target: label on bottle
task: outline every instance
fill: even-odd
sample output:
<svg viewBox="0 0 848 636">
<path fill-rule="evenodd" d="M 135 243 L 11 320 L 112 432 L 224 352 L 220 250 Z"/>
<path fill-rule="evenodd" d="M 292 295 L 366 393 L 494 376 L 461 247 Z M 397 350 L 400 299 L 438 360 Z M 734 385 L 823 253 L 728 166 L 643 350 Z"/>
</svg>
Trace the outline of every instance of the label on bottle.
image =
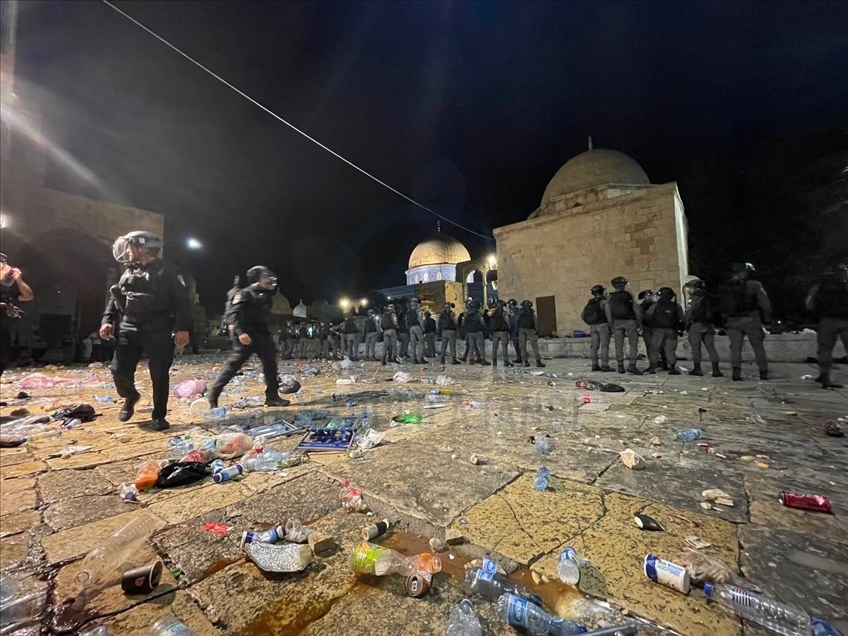
<svg viewBox="0 0 848 636">
<path fill-rule="evenodd" d="M 662 584 L 686 594 L 690 592 L 690 582 L 688 570 L 683 567 L 655 556 L 648 554 L 644 560 L 644 574 L 653 581 Z"/>
<path fill-rule="evenodd" d="M 387 549 L 380 546 L 366 542 L 362 542 L 356 547 L 351 558 L 351 568 L 354 573 L 361 573 L 374 574 L 377 559 Z"/>
<path fill-rule="evenodd" d="M 476 576 L 476 578 L 480 580 L 491 581 L 497 572 L 497 564 L 493 561 L 487 558 L 483 558 L 483 563 Z"/>
<path fill-rule="evenodd" d="M 527 601 L 515 595 L 510 595 L 507 610 L 509 624 L 518 627 L 526 628 Z"/>
<path fill-rule="evenodd" d="M 571 546 L 564 548 L 558 558 L 559 563 L 567 560 L 572 561 L 576 564 L 580 564 L 578 562 L 576 550 Z"/>
</svg>

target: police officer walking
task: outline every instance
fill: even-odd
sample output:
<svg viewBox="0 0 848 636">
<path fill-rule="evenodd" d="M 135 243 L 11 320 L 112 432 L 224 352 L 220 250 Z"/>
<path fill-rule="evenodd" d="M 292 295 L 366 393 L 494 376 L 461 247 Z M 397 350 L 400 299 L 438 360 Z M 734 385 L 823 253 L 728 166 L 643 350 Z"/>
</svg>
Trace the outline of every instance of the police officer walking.
<svg viewBox="0 0 848 636">
<path fill-rule="evenodd" d="M 117 239 L 113 245 L 113 255 L 118 262 L 127 266 L 118 283 L 110 289 L 111 295 L 102 319 L 99 335 L 105 341 L 115 336 L 117 340 L 111 370 L 118 394 L 125 400 L 119 414 L 119 421 L 126 422 L 133 416 L 135 405 L 140 397 L 135 387 L 135 371 L 143 351 L 148 354 L 153 393 L 152 423 L 155 430 L 161 431 L 170 428 L 166 418 L 169 393 L 169 370 L 174 356 L 174 346 L 183 347 L 188 344 L 191 309 L 187 291 L 175 268 L 158 257 L 163 243 L 157 236 L 145 231 L 135 231 Z"/>
<path fill-rule="evenodd" d="M 820 374 L 816 380 L 826 389 L 838 389 L 844 386 L 833 381 L 830 376 L 832 366 L 833 352 L 837 339 L 841 339 L 846 352 L 848 352 L 848 257 L 840 260 L 834 269 L 825 273 L 809 292 L 807 299 L 807 307 L 820 318 L 817 334 L 818 348 L 817 354 Z"/>
<path fill-rule="evenodd" d="M 537 368 L 546 366 L 541 360 L 538 345 L 538 331 L 536 317 L 532 302 L 528 300 L 523 300 L 519 311 L 517 317 L 521 350 L 521 356 L 525 367 L 530 367 L 529 356 L 527 349 L 527 342 L 530 341 Z"/>
<path fill-rule="evenodd" d="M 263 266 L 256 266 L 247 271 L 248 286 L 235 294 L 232 300 L 233 352 L 227 361 L 221 373 L 212 386 L 207 397 L 213 409 L 218 406 L 218 399 L 223 389 L 253 353 L 257 354 L 262 364 L 266 385 L 265 406 L 288 406 L 290 401 L 280 398 L 278 394 L 279 386 L 277 371 L 276 351 L 267 326 L 273 297 L 277 290 L 277 278 L 271 270 Z"/>
<path fill-rule="evenodd" d="M 614 370 L 609 365 L 609 348 L 611 336 L 610 326 L 607 320 L 606 307 L 608 295 L 605 288 L 601 285 L 594 285 L 590 291 L 592 297 L 584 308 L 581 314 L 581 319 L 590 326 L 591 344 L 590 353 L 592 364 L 592 371 L 612 372 Z M 599 365 L 599 348 L 601 365 Z"/>
<path fill-rule="evenodd" d="M 702 343 L 706 347 L 712 367 L 712 377 L 724 377 L 719 367 L 719 356 L 714 343 L 714 325 L 716 310 L 713 299 L 706 291 L 704 281 L 697 278 L 686 283 L 685 290 L 690 296 L 690 303 L 686 311 L 684 319 L 684 327 L 688 332 L 688 340 L 692 352 L 693 368 L 688 375 L 699 376 L 703 375 L 701 367 L 702 356 L 701 347 Z"/>
<path fill-rule="evenodd" d="M 758 281 L 750 280 L 750 276 L 755 270 L 750 263 L 733 264 L 733 274 L 729 282 L 724 286 L 721 296 L 721 311 L 730 341 L 732 376 L 733 381 L 742 381 L 741 371 L 743 339 L 747 336 L 755 355 L 761 380 L 769 380 L 767 357 L 764 346 L 765 335 L 762 323 L 770 321 L 771 304 L 764 288 Z"/>
<path fill-rule="evenodd" d="M 420 310 L 420 302 L 417 298 L 413 298 L 410 303 L 410 307 L 406 313 L 406 323 L 408 327 L 409 335 L 410 339 L 409 346 L 412 351 L 413 364 L 423 364 L 427 362 L 423 354 L 424 341 L 423 337 L 422 318 Z"/>
<path fill-rule="evenodd" d="M 445 364 L 446 354 L 449 346 L 452 358 L 452 364 L 460 364 L 456 353 L 457 341 L 458 318 L 453 311 L 454 303 L 445 302 L 437 323 L 438 331 L 441 341 L 440 361 L 443 366 Z"/>
<path fill-rule="evenodd" d="M 370 361 L 376 361 L 376 344 L 378 337 L 378 326 L 375 317 L 375 313 L 373 309 L 368 309 L 366 318 L 363 322 L 362 332 L 365 345 L 365 360 Z"/>
<path fill-rule="evenodd" d="M 431 311 L 424 311 L 424 324 L 423 328 L 425 345 L 424 354 L 425 357 L 436 357 L 436 335 L 437 327 L 436 322 L 432 317 Z"/>
<path fill-rule="evenodd" d="M 501 346 L 505 368 L 514 366 L 510 361 L 508 353 L 508 349 L 510 325 L 509 315 L 506 310 L 504 301 L 498 299 L 495 308 L 489 318 L 489 328 L 492 334 L 492 363 L 493 367 L 497 367 L 498 355 L 498 347 Z"/>
<path fill-rule="evenodd" d="M 388 361 L 397 363 L 396 351 L 397 343 L 397 335 L 398 323 L 394 305 L 388 304 L 382 316 L 380 322 L 380 327 L 383 333 L 383 350 L 381 359 L 381 363 L 384 367 Z"/>
<path fill-rule="evenodd" d="M 342 336 L 342 355 L 347 357 L 352 361 L 358 361 L 358 346 L 357 337 L 359 329 L 356 323 L 354 311 L 351 311 L 345 318 L 341 328 Z"/>
<path fill-rule="evenodd" d="M 668 361 L 669 375 L 680 375 L 681 373 L 677 366 L 676 350 L 678 341 L 678 336 L 683 326 L 683 310 L 677 302 L 674 290 L 669 287 L 663 287 L 658 290 L 656 302 L 652 304 L 645 317 L 649 323 L 653 325 L 652 339 L 649 351 L 649 373 L 655 373 L 660 362 L 660 352 L 664 351 Z"/>
<path fill-rule="evenodd" d="M 624 277 L 620 276 L 612 279 L 611 284 L 614 290 L 607 300 L 606 313 L 615 340 L 617 368 L 618 373 L 625 373 L 624 360 L 624 340 L 626 335 L 629 342 L 629 365 L 626 372 L 638 375 L 640 373 L 636 365 L 638 354 L 638 331 L 642 326 L 642 317 L 641 308 L 635 303 L 632 294 L 626 289 L 630 282 Z"/>
</svg>

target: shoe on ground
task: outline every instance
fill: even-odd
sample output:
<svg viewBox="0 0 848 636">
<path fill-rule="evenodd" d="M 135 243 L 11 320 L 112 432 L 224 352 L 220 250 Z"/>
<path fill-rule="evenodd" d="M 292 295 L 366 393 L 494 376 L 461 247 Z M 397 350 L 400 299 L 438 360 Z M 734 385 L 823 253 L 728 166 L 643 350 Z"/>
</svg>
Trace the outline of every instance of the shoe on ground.
<svg viewBox="0 0 848 636">
<path fill-rule="evenodd" d="M 536 365 L 538 367 L 546 367 L 546 366 L 541 360 L 537 360 Z"/>
<path fill-rule="evenodd" d="M 490 366 L 491 363 L 490 362 L 486 360 L 483 360 L 478 363 L 484 366 Z"/>
<path fill-rule="evenodd" d="M 637 375 L 641 375 L 641 373 L 638 369 L 635 364 L 631 365 L 627 368 L 627 372 L 631 374 Z"/>
<path fill-rule="evenodd" d="M 596 364 L 591 366 L 591 371 L 595 372 L 599 372 L 601 371 L 601 367 L 598 365 Z"/>
<path fill-rule="evenodd" d="M 218 400 L 217 398 L 211 399 L 213 398 L 207 398 L 208 401 L 210 406 L 210 410 L 218 407 Z"/>
<path fill-rule="evenodd" d="M 614 370 L 612 367 L 608 366 L 602 366 L 600 370 L 602 371 L 600 372 L 614 372 Z"/>
<path fill-rule="evenodd" d="M 126 422 L 130 420 L 134 413 L 134 407 L 140 398 L 140 394 L 136 394 L 135 396 L 126 399 L 119 413 L 119 421 Z"/>
<path fill-rule="evenodd" d="M 761 381 L 767 381 L 769 380 L 769 376 L 768 371 L 760 371 L 759 376 Z"/>
<path fill-rule="evenodd" d="M 526 361 L 523 363 L 524 367 L 529 367 L 531 366 L 529 361 Z"/>
<path fill-rule="evenodd" d="M 741 369 L 739 368 L 733 368 L 732 371 L 732 380 L 735 381 L 740 381 L 742 380 Z"/>
<path fill-rule="evenodd" d="M 624 365 L 618 365 L 617 369 L 617 373 L 622 374 L 626 373 L 625 372 L 625 368 Z"/>
<path fill-rule="evenodd" d="M 157 431 L 163 431 L 169 429 L 170 425 L 168 421 L 164 418 L 154 418 L 152 421 L 152 428 Z"/>
<path fill-rule="evenodd" d="M 453 366 L 454 365 L 458 365 L 462 363 L 458 360 L 459 359 L 454 358 L 452 361 Z"/>
<path fill-rule="evenodd" d="M 670 375 L 681 375 L 681 371 L 675 367 L 676 368 L 671 368 L 668 373 Z"/>
<path fill-rule="evenodd" d="M 265 406 L 272 407 L 285 407 L 290 405 L 290 401 L 276 396 L 278 397 L 272 397 L 266 398 L 265 402 Z"/>
<path fill-rule="evenodd" d="M 510 362 L 506 362 L 504 366 L 507 367 L 514 367 L 514 364 Z"/>
</svg>

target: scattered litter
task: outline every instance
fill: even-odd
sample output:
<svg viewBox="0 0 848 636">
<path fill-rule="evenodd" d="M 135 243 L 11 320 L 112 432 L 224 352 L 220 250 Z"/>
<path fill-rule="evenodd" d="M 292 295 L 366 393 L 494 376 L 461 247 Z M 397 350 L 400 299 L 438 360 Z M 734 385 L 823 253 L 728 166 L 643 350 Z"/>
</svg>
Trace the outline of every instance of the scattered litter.
<svg viewBox="0 0 848 636">
<path fill-rule="evenodd" d="M 307 545 L 300 545 L 291 543 L 273 544 L 256 542 L 244 544 L 242 548 L 246 555 L 262 570 L 268 572 L 294 572 L 303 570 L 312 559 L 313 554 L 311 548 Z"/>
<path fill-rule="evenodd" d="M 674 562 L 684 566 L 689 572 L 690 580 L 698 584 L 706 582 L 717 583 L 733 583 L 736 578 L 732 569 L 719 559 L 708 554 L 700 552 L 695 549 L 687 549 L 674 556 Z M 700 547 L 707 547 L 712 545 L 695 537 L 691 537 L 706 545 Z M 689 543 L 690 536 L 685 539 Z"/>
<path fill-rule="evenodd" d="M 209 522 L 203 526 L 204 530 L 211 533 L 219 536 L 223 536 L 233 528 L 224 524 L 219 523 Z"/>
<path fill-rule="evenodd" d="M 620 452 L 620 456 L 624 465 L 633 470 L 641 470 L 646 467 L 646 463 L 643 457 L 631 449 Z"/>
<path fill-rule="evenodd" d="M 660 446 L 661 444 L 658 436 L 654 436 L 649 440 L 649 444 L 653 446 Z"/>
<path fill-rule="evenodd" d="M 639 528 L 650 531 L 664 531 L 665 529 L 660 523 L 648 515 L 639 513 L 634 515 L 634 522 Z"/>
<path fill-rule="evenodd" d="M 446 550 L 446 546 L 444 544 L 440 539 L 434 537 L 429 540 L 429 546 L 433 552 L 443 552 Z"/>
<path fill-rule="evenodd" d="M 781 491 L 778 498 L 781 504 L 787 507 L 803 510 L 833 514 L 831 503 L 828 498 L 820 495 L 793 493 L 786 491 Z"/>
<path fill-rule="evenodd" d="M 746 419 L 749 423 L 762 426 L 767 424 L 766 420 L 758 414 L 752 412 Z"/>
<path fill-rule="evenodd" d="M 684 539 L 688 545 L 695 549 L 701 549 L 709 547 L 713 544 L 705 541 L 694 535 L 688 535 L 684 537 Z"/>
<path fill-rule="evenodd" d="M 58 451 L 51 453 L 46 456 L 48 458 L 55 458 L 59 457 L 63 458 L 67 458 L 90 451 L 94 447 L 90 446 L 82 446 L 72 445 Z"/>
<path fill-rule="evenodd" d="M 478 456 L 476 454 L 472 454 L 474 455 L 471 455 L 470 460 L 469 460 L 472 465 L 476 465 L 480 464 L 480 460 Z"/>
<path fill-rule="evenodd" d="M 646 576 L 654 582 L 659 583 L 688 595 L 690 589 L 690 576 L 687 568 L 681 566 L 675 563 L 670 562 L 653 555 L 647 554 L 644 559 L 643 570 Z"/>
<path fill-rule="evenodd" d="M 845 433 L 843 429 L 839 423 L 833 420 L 827 420 L 824 424 L 823 430 L 825 435 L 833 437 L 844 437 Z"/>
<path fill-rule="evenodd" d="M 668 423 L 669 419 L 666 415 L 661 415 L 656 417 L 653 421 L 656 424 L 660 425 Z"/>
</svg>

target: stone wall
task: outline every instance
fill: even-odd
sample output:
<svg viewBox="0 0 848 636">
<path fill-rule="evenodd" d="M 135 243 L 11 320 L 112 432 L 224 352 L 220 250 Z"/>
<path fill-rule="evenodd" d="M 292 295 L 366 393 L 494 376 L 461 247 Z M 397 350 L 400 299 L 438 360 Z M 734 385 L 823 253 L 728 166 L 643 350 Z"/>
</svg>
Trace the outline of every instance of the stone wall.
<svg viewBox="0 0 848 636">
<path fill-rule="evenodd" d="M 809 357 L 815 357 L 817 353 L 816 334 L 780 334 L 766 336 L 765 345 L 769 360 L 775 362 L 802 362 Z M 566 338 L 540 339 L 539 344 L 542 355 L 553 357 L 589 357 L 590 349 L 590 338 Z M 715 339 L 716 345 L 723 367 L 729 367 L 729 337 L 717 335 Z M 691 351 L 685 336 L 678 340 L 677 355 L 691 361 Z M 746 342 L 743 352 L 743 361 L 754 362 L 754 357 L 751 348 Z M 836 346 L 833 356 L 838 357 L 848 355 L 841 343 Z M 615 359 L 615 347 L 611 342 L 610 353 L 611 361 Z M 639 352 L 645 354 L 644 343 L 640 337 Z M 702 350 L 703 360 L 708 361 L 706 351 Z M 691 369 L 691 364 L 683 363 L 683 365 Z"/>
<path fill-rule="evenodd" d="M 552 214 L 546 214 L 530 220 L 496 229 L 499 297 L 530 300 L 551 295 L 556 297 L 557 329 L 560 334 L 586 328 L 578 316 L 589 297 L 589 289 L 598 282 L 609 288 L 611 278 L 621 274 L 629 279 L 634 296 L 640 289 L 672 286 L 680 295 L 687 271 L 688 254 L 685 217 L 676 184 L 672 182 L 640 190 L 614 198 Z"/>
</svg>

